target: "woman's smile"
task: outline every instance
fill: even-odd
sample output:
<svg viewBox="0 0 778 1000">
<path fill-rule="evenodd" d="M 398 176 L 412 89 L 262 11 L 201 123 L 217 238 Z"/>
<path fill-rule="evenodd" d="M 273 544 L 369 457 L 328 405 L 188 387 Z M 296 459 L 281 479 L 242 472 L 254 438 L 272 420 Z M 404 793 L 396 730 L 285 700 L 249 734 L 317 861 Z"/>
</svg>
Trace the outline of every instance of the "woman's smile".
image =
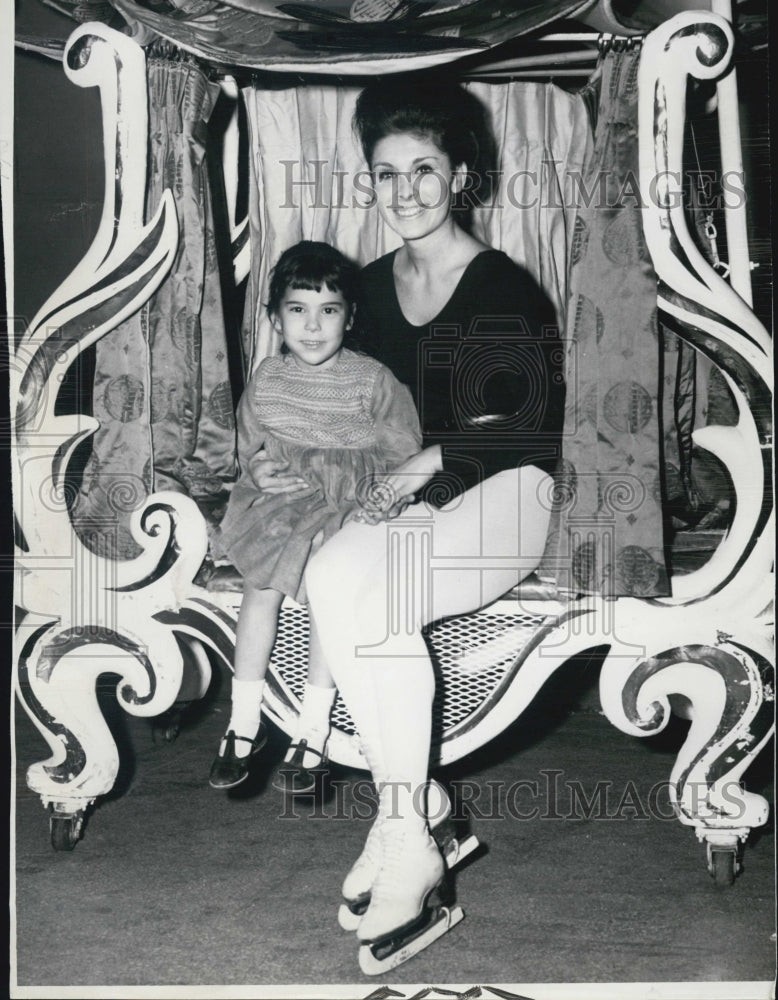
<svg viewBox="0 0 778 1000">
<path fill-rule="evenodd" d="M 379 212 L 390 227 L 406 240 L 419 239 L 436 231 L 450 218 L 452 196 L 460 187 L 459 171 L 455 171 L 447 154 L 440 149 L 430 136 L 413 133 L 394 133 L 385 136 L 376 143 L 371 167 Z"/>
</svg>

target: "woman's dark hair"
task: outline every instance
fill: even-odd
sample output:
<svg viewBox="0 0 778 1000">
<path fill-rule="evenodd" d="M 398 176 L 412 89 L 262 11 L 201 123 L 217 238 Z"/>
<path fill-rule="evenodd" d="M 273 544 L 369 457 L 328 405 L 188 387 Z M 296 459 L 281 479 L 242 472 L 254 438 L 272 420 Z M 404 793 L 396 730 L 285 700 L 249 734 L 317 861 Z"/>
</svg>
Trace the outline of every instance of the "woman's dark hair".
<svg viewBox="0 0 778 1000">
<path fill-rule="evenodd" d="M 471 168 L 477 156 L 476 129 L 466 113 L 466 92 L 458 85 L 439 76 L 414 75 L 371 82 L 358 96 L 354 116 L 354 126 L 359 136 L 366 161 L 371 165 L 376 144 L 389 134 L 413 133 L 429 136 L 443 152 L 447 153 L 453 167 L 465 162 Z"/>
<path fill-rule="evenodd" d="M 354 310 L 360 294 L 360 274 L 358 266 L 329 244 L 316 241 L 302 241 L 282 253 L 271 273 L 267 310 L 270 315 L 277 315 L 283 298 L 288 288 L 306 289 L 320 291 L 324 285 L 331 291 L 341 293 L 350 309 Z M 344 345 L 358 350 L 359 339 L 356 320 L 344 337 Z"/>
<path fill-rule="evenodd" d="M 457 83 L 437 73 L 427 72 L 377 80 L 367 85 L 358 97 L 353 118 L 353 127 L 359 138 L 366 161 L 371 167 L 376 144 L 388 135 L 408 133 L 427 136 L 448 156 L 453 167 L 465 163 L 469 172 L 476 174 L 470 186 L 471 191 L 478 187 L 478 172 L 488 170 L 488 162 L 493 141 L 486 121 L 483 107 L 475 97 Z"/>
</svg>

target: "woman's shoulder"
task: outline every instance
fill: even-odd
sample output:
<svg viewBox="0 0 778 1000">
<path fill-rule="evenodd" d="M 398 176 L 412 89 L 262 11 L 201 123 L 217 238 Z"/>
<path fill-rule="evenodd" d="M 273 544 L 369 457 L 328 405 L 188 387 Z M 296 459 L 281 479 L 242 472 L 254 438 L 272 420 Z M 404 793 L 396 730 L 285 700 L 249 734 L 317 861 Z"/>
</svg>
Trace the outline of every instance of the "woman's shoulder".
<svg viewBox="0 0 778 1000">
<path fill-rule="evenodd" d="M 497 303 L 513 304 L 521 303 L 527 306 L 533 303 L 542 312 L 550 305 L 550 301 L 531 272 L 501 250 L 489 249 L 484 251 L 476 257 L 468 275 L 470 292 L 480 298 L 487 297 Z"/>
<path fill-rule="evenodd" d="M 388 278 L 392 278 L 394 258 L 396 254 L 396 249 L 380 257 L 364 266 L 361 272 L 361 276 L 363 284 L 368 284 L 385 281 Z"/>
<path fill-rule="evenodd" d="M 502 250 L 489 247 L 480 252 L 473 260 L 474 269 L 479 275 L 479 281 L 484 276 L 488 279 L 498 282 L 508 278 L 524 280 L 534 284 L 534 280 L 528 271 Z"/>
</svg>

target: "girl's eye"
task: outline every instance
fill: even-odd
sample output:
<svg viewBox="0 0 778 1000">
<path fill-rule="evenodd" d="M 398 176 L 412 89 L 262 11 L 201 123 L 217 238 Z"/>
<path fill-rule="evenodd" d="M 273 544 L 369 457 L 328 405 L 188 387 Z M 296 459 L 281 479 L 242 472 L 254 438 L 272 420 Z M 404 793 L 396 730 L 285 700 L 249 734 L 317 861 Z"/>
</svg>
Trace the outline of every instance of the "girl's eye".
<svg viewBox="0 0 778 1000">
<path fill-rule="evenodd" d="M 300 313 L 303 311 L 301 306 L 293 305 L 292 305 L 288 307 L 289 311 L 293 313 Z"/>
<path fill-rule="evenodd" d="M 338 312 L 338 308 L 334 306 L 328 306 L 323 309 L 325 314 L 330 315 L 336 314 Z"/>
</svg>

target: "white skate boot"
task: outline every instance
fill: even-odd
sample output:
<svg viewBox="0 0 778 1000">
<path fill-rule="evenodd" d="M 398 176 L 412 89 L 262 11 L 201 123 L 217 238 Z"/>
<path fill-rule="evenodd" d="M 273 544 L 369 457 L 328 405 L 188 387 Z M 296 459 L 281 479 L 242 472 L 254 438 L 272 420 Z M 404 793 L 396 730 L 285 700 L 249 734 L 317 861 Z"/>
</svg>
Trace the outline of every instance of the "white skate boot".
<svg viewBox="0 0 778 1000">
<path fill-rule="evenodd" d="M 380 829 L 384 821 L 381 809 L 370 830 L 362 852 L 345 878 L 342 888 L 343 901 L 338 912 L 338 922 L 344 930 L 355 932 L 370 902 L 371 890 L 377 877 L 380 864 Z M 451 818 L 451 804 L 445 789 L 435 779 L 430 779 L 427 786 L 426 809 L 430 830 L 444 859 L 447 868 L 451 869 L 476 849 L 480 844 L 474 835 L 459 838 Z"/>
<path fill-rule="evenodd" d="M 360 969 L 367 975 L 383 974 L 401 964 L 427 947 L 464 918 L 460 907 L 449 908 L 445 905 L 448 889 L 445 882 L 446 868 L 436 841 L 430 834 L 400 820 L 388 819 L 380 827 L 381 868 L 371 890 L 370 904 L 357 929 L 357 935 L 362 944 L 359 954 Z"/>
</svg>

